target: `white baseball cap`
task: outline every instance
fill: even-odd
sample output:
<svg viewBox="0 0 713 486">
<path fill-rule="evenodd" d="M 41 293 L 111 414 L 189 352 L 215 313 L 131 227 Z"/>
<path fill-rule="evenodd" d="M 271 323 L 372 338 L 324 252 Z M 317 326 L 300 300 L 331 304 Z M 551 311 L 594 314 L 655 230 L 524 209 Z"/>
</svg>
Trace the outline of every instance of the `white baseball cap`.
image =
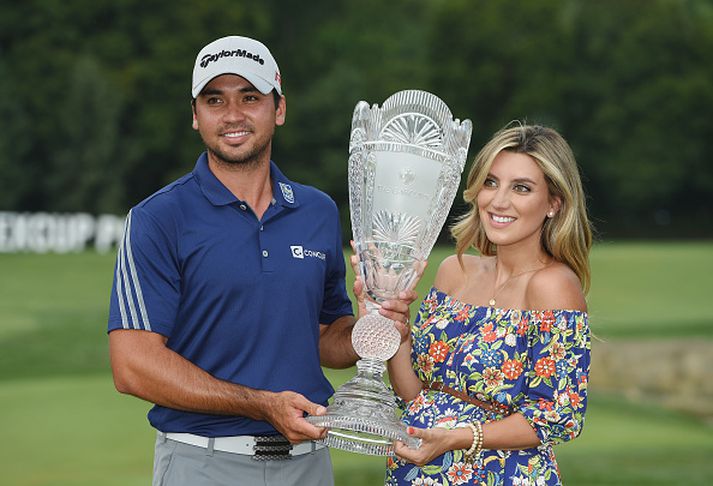
<svg viewBox="0 0 713 486">
<path fill-rule="evenodd" d="M 198 54 L 193 70 L 192 97 L 196 98 L 207 83 L 214 78 L 223 74 L 235 74 L 244 78 L 248 81 L 263 94 L 268 94 L 274 89 L 282 96 L 281 77 L 277 63 L 267 47 L 259 41 L 250 38 L 239 36 L 228 36 L 216 40 L 205 46 Z"/>
</svg>

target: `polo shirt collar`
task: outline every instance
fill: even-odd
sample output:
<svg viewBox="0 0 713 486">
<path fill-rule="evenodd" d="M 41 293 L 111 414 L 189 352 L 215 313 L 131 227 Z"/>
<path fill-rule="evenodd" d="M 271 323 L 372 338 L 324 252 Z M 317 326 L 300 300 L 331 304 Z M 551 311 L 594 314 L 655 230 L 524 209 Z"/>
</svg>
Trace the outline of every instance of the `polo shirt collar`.
<svg viewBox="0 0 713 486">
<path fill-rule="evenodd" d="M 208 163 L 207 153 L 203 152 L 199 157 L 196 163 L 193 173 L 204 196 L 215 206 L 221 206 L 231 204 L 239 201 L 215 176 L 209 168 Z M 273 161 L 270 161 L 270 173 L 272 184 L 273 199 L 276 204 L 287 207 L 295 207 L 299 206 L 294 189 L 294 184 L 288 179 L 284 175 Z"/>
</svg>

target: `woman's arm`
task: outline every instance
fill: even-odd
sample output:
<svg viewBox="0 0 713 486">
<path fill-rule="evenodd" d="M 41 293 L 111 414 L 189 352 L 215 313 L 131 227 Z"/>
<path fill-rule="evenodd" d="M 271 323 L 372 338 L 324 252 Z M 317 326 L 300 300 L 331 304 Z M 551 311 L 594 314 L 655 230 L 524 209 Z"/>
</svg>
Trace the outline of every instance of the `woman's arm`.
<svg viewBox="0 0 713 486">
<path fill-rule="evenodd" d="M 429 429 L 424 429 L 409 427 L 408 432 L 411 436 L 421 438 L 422 442 L 420 449 L 411 449 L 399 441 L 395 445 L 395 452 L 397 456 L 409 462 L 422 466 L 449 450 L 468 450 L 474 442 L 473 431 L 468 427 L 462 427 L 454 429 L 435 428 Z M 482 424 L 483 438 L 482 449 L 514 450 L 537 447 L 541 443 L 536 433 L 522 414 L 516 413 L 503 419 L 488 423 Z"/>
<path fill-rule="evenodd" d="M 422 384 L 415 372 L 412 366 L 411 355 L 411 340 L 409 335 L 401 344 L 396 354 L 388 361 L 387 365 L 390 382 L 396 394 L 405 401 L 410 401 L 414 399 L 422 389 Z"/>
</svg>

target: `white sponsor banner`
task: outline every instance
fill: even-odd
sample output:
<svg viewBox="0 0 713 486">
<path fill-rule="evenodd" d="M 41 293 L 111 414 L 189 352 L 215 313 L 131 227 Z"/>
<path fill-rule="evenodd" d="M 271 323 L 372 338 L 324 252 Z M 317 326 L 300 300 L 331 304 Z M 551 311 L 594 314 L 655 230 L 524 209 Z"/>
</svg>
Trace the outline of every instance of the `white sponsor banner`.
<svg viewBox="0 0 713 486">
<path fill-rule="evenodd" d="M 122 239 L 125 217 L 108 214 L 95 216 L 85 213 L 21 213 L 0 211 L 0 253 L 18 253 L 22 252 L 39 253 L 61 253 L 80 252 L 90 248 L 102 253 L 113 250 Z"/>
</svg>

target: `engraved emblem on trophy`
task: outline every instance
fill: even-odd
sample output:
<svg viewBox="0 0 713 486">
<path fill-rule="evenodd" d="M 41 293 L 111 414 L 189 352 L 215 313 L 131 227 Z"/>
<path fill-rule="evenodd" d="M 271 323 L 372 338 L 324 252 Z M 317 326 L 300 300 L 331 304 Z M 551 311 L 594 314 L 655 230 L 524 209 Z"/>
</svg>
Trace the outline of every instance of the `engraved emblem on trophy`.
<svg viewBox="0 0 713 486">
<path fill-rule="evenodd" d="M 397 398 L 383 381 L 385 362 L 395 354 L 400 344 L 400 335 L 393 322 L 378 313 L 379 303 L 396 298 L 400 292 L 413 286 L 444 224 L 458 189 L 467 154 L 472 128 L 471 121 L 454 119 L 447 105 L 433 94 L 418 90 L 407 90 L 392 94 L 381 107 L 361 101 L 355 107 L 350 138 L 348 175 L 352 231 L 359 262 L 359 271 L 366 294 L 367 314 L 358 320 L 352 332 L 352 345 L 361 359 L 357 362 L 357 375 L 337 390 L 325 415 L 306 417 L 310 423 L 329 429 L 324 442 L 329 446 L 362 454 L 387 455 L 393 451 L 393 440 L 398 440 L 413 448 L 420 446 L 419 440 L 408 435 L 398 416 Z"/>
</svg>

